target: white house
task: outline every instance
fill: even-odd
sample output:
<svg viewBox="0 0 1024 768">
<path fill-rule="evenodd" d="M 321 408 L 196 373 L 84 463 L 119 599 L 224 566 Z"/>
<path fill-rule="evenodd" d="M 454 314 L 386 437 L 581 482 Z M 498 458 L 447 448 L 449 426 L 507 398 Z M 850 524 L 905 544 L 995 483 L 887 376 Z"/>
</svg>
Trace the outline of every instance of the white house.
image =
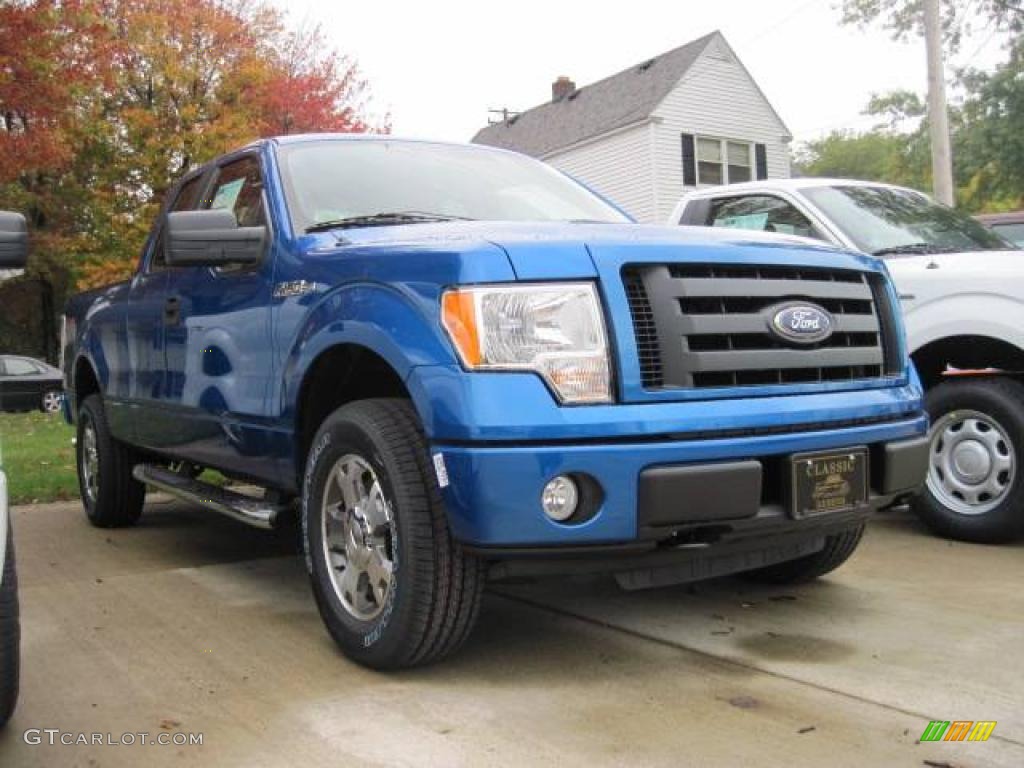
<svg viewBox="0 0 1024 768">
<path fill-rule="evenodd" d="M 481 129 L 473 142 L 517 150 L 541 159 L 571 174 L 624 208 L 641 222 L 664 222 L 687 188 L 790 176 L 789 152 L 790 132 L 720 32 L 715 32 L 580 89 L 566 76 L 553 82 L 551 101 Z"/>
</svg>

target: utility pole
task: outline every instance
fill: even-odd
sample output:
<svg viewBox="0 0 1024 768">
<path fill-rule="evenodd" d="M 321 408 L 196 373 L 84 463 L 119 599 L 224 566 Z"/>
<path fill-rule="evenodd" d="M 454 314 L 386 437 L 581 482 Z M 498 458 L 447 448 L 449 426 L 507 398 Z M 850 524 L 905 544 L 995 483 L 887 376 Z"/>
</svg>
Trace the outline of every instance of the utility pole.
<svg viewBox="0 0 1024 768">
<path fill-rule="evenodd" d="M 954 204 L 950 139 L 945 89 L 940 8 L 940 0 L 924 0 L 924 25 L 927 59 L 928 89 L 928 115 L 930 132 L 934 195 L 940 202 L 950 206 Z"/>
</svg>

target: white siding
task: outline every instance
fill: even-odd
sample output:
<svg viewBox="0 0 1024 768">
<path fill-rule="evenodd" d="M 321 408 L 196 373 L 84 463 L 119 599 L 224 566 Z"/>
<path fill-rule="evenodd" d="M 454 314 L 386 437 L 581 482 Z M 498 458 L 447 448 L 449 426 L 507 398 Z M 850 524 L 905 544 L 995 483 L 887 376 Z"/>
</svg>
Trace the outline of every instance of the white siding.
<svg viewBox="0 0 1024 768">
<path fill-rule="evenodd" d="M 641 222 L 659 221 L 655 204 L 652 171 L 652 153 L 653 137 L 651 124 L 644 124 L 606 135 L 544 157 L 545 161 L 578 179 L 617 204 Z"/>
<path fill-rule="evenodd" d="M 684 192 L 682 177 L 681 133 L 766 144 L 767 171 L 769 178 L 789 177 L 790 173 L 788 145 L 782 140 L 786 130 L 745 70 L 720 38 L 712 41 L 676 87 L 653 112 L 656 119 L 655 160 L 657 171 L 657 209 L 653 218 L 661 224 L 665 221 Z"/>
</svg>

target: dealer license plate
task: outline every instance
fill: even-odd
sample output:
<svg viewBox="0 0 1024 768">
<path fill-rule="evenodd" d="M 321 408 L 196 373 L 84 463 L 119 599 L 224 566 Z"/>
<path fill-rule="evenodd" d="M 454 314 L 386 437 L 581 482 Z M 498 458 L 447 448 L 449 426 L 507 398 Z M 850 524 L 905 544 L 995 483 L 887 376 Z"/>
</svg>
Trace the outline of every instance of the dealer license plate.
<svg viewBox="0 0 1024 768">
<path fill-rule="evenodd" d="M 848 510 L 865 504 L 868 496 L 867 448 L 859 447 L 840 451 L 834 451 L 793 455 L 790 459 L 791 475 L 790 511 L 793 517 L 800 518 Z"/>
</svg>

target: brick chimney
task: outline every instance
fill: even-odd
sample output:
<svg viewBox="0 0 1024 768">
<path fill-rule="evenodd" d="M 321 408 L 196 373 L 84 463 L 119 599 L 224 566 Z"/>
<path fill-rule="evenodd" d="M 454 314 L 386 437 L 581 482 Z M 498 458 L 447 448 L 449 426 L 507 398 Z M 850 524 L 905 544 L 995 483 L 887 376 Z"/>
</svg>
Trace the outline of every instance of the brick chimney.
<svg viewBox="0 0 1024 768">
<path fill-rule="evenodd" d="M 552 92 L 552 102 L 557 102 L 563 99 L 576 90 L 576 85 L 568 76 L 559 76 L 552 84 L 551 88 Z"/>
</svg>

